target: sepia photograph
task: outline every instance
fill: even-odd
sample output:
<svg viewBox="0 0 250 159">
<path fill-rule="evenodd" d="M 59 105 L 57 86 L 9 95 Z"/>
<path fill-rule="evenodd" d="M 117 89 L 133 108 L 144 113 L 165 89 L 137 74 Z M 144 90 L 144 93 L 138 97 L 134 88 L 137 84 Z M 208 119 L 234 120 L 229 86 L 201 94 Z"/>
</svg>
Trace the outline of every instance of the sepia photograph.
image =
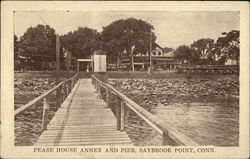
<svg viewBox="0 0 250 159">
<path fill-rule="evenodd" d="M 241 36 L 241 12 L 237 10 L 199 10 L 116 10 L 83 10 L 66 9 L 34 10 L 12 10 L 12 30 L 13 50 L 11 54 L 13 69 L 13 112 L 10 117 L 13 121 L 11 126 L 14 133 L 11 145 L 15 148 L 32 148 L 31 153 L 71 153 L 75 152 L 82 153 L 130 153 L 134 154 L 157 153 L 165 153 L 214 154 L 218 152 L 217 148 L 232 148 L 239 149 L 241 143 L 240 139 L 242 114 L 241 86 L 243 74 L 242 57 Z"/>
<path fill-rule="evenodd" d="M 227 146 L 238 146 L 239 142 L 239 61 L 240 45 L 239 28 L 239 12 L 74 12 L 66 11 L 64 12 L 15 12 L 14 56 L 15 68 L 15 144 L 19 146 L 36 145 L 64 145 L 121 144 L 146 145 L 204 145 Z"/>
</svg>

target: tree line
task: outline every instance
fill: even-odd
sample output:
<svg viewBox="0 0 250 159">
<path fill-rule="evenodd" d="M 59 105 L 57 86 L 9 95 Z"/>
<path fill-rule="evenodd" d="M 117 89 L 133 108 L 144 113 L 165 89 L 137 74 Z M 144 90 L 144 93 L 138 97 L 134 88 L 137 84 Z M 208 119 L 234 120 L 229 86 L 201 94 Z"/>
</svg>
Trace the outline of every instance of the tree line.
<svg viewBox="0 0 250 159">
<path fill-rule="evenodd" d="M 224 65 L 225 63 L 228 59 L 235 60 L 237 65 L 239 65 L 240 49 L 240 40 L 239 36 L 240 32 L 237 30 L 233 30 L 228 32 L 223 32 L 221 37 L 219 37 L 215 42 L 213 39 L 207 38 L 203 38 L 193 42 L 190 46 L 184 45 L 180 45 L 174 52 L 174 58 L 182 61 L 180 62 L 182 63 L 194 65 L 200 64 L 207 65 Z"/>
<path fill-rule="evenodd" d="M 156 37 L 153 31 L 154 27 L 149 23 L 139 19 L 131 18 L 126 19 L 121 19 L 113 22 L 107 26 L 103 27 L 103 31 L 100 33 L 96 30 L 86 27 L 78 27 L 78 29 L 74 31 L 71 31 L 64 35 L 60 36 L 60 43 L 62 48 L 61 51 L 66 50 L 70 52 L 77 58 L 89 58 L 92 53 L 96 50 L 100 49 L 104 50 L 107 54 L 107 61 L 111 63 L 112 62 L 117 62 L 118 57 L 123 57 L 123 56 L 131 58 L 134 55 L 141 53 L 146 53 L 149 49 L 150 39 L 153 44 L 156 39 Z M 38 59 L 42 56 L 51 56 L 51 58 L 55 58 L 55 40 L 56 34 L 54 29 L 48 25 L 42 25 L 40 24 L 35 27 L 28 28 L 26 32 L 18 39 L 16 35 L 14 38 L 14 51 L 16 56 L 20 48 L 25 54 L 36 55 Z"/>
<path fill-rule="evenodd" d="M 70 52 L 77 58 L 89 58 L 92 53 L 96 50 L 103 49 L 107 54 L 107 59 L 108 63 L 117 63 L 117 59 L 120 57 L 126 57 L 131 58 L 137 54 L 145 54 L 149 52 L 150 42 L 153 44 L 151 49 L 155 48 L 156 35 L 155 34 L 153 25 L 140 19 L 130 18 L 124 19 L 117 20 L 104 27 L 101 33 L 96 30 L 86 27 L 80 27 L 76 30 L 60 36 L 61 54 L 61 58 L 63 58 L 63 50 L 66 50 Z M 174 52 L 174 58 L 182 61 L 182 63 L 197 64 L 200 62 L 207 64 L 223 63 L 227 59 L 235 59 L 239 64 L 239 31 L 233 30 L 227 33 L 222 33 L 223 36 L 219 38 L 215 43 L 213 39 L 205 38 L 195 41 L 191 46 L 181 45 Z M 42 25 L 40 24 L 35 27 L 31 27 L 18 39 L 16 35 L 14 35 L 14 58 L 18 55 L 20 49 L 27 55 L 34 55 L 33 60 L 40 60 L 42 57 L 55 58 L 55 53 L 56 45 L 55 47 L 56 30 L 48 25 Z M 216 60 L 217 57 L 221 60 Z"/>
</svg>

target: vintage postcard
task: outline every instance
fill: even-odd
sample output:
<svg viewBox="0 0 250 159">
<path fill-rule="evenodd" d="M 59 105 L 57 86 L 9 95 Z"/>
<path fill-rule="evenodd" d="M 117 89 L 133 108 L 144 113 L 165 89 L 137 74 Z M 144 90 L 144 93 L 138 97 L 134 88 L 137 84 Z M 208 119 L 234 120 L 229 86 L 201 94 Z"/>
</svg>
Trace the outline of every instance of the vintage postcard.
<svg viewBox="0 0 250 159">
<path fill-rule="evenodd" d="M 1 158 L 223 158 L 241 159 L 249 158 L 249 2 L 207 2 L 119 1 L 72 2 L 66 1 L 39 2 L 27 1 L 25 2 L 1 2 L 1 138 Z"/>
</svg>

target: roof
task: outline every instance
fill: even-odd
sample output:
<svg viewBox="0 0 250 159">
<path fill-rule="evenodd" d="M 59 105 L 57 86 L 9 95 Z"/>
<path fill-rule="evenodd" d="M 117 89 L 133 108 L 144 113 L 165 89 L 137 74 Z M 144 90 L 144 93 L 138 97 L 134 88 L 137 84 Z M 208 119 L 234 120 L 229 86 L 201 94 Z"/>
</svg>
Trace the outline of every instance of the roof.
<svg viewBox="0 0 250 159">
<path fill-rule="evenodd" d="M 88 62 L 92 62 L 94 60 L 92 59 L 77 59 L 77 61 Z"/>
<path fill-rule="evenodd" d="M 166 53 L 172 52 L 174 49 L 166 47 L 164 49 L 163 47 L 163 52 Z"/>
<path fill-rule="evenodd" d="M 56 57 L 54 54 L 54 56 L 48 55 L 35 54 L 23 53 L 17 53 L 17 56 L 21 56 L 23 58 L 38 57 L 42 59 L 46 58 L 47 59 L 52 59 Z"/>
<path fill-rule="evenodd" d="M 159 45 L 156 43 L 154 43 L 156 46 L 163 50 L 163 48 Z"/>
<path fill-rule="evenodd" d="M 167 53 L 173 51 L 174 49 L 167 47 L 164 48 L 159 45 L 160 44 L 155 43 L 155 47 L 156 46 L 162 50 L 164 52 L 162 53 Z"/>
<path fill-rule="evenodd" d="M 106 52 L 102 50 L 98 50 L 94 52 L 94 55 L 106 55 Z"/>
</svg>

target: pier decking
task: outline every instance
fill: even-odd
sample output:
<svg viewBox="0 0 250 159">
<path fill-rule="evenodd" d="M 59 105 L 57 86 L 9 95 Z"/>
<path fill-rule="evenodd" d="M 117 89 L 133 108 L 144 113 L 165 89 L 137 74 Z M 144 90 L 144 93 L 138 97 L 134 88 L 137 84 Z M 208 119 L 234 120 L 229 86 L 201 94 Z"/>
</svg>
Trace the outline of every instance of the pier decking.
<svg viewBox="0 0 250 159">
<path fill-rule="evenodd" d="M 58 110 L 52 120 L 47 124 L 47 130 L 44 130 L 42 134 L 35 145 L 40 146 L 66 146 L 75 145 L 73 146 L 82 145 L 100 145 L 123 144 L 132 144 L 132 143 L 127 134 L 123 131 L 117 130 L 116 121 L 117 120 L 111 110 L 103 100 L 104 99 L 99 98 L 97 91 L 96 93 L 94 87 L 91 83 L 91 79 L 79 79 L 78 83 L 74 87 L 71 92 Z"/>
</svg>

